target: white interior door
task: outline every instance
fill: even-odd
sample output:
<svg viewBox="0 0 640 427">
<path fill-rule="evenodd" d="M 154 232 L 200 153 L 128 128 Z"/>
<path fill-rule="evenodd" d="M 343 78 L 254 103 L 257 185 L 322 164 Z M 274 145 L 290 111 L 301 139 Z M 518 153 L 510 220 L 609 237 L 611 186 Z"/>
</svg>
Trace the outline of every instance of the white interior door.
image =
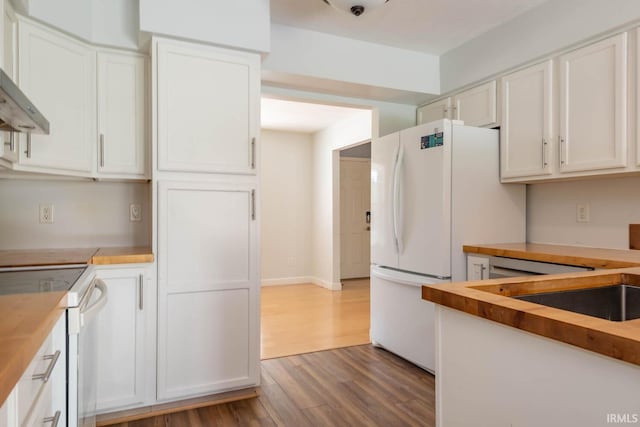
<svg viewBox="0 0 640 427">
<path fill-rule="evenodd" d="M 342 158 L 340 164 L 340 201 L 341 217 L 340 221 L 341 261 L 341 279 L 368 277 L 370 262 L 370 225 L 367 221 L 367 213 L 371 208 L 371 186 L 370 182 L 371 170 L 371 163 L 369 159 L 357 158 Z"/>
</svg>

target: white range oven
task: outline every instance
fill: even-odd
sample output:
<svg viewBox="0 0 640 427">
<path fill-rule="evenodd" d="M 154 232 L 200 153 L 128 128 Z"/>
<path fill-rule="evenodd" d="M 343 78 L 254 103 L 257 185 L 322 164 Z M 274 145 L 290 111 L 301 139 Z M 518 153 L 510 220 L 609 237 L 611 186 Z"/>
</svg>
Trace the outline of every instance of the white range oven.
<svg viewBox="0 0 640 427">
<path fill-rule="evenodd" d="M 66 413 L 60 412 L 53 421 L 60 427 L 95 427 L 97 356 L 97 346 L 95 330 L 96 322 L 92 321 L 107 302 L 107 288 L 103 281 L 96 278 L 93 266 L 84 265 L 74 265 L 0 269 L 0 294 L 10 294 L 67 291 L 66 306 L 66 380 Z"/>
</svg>

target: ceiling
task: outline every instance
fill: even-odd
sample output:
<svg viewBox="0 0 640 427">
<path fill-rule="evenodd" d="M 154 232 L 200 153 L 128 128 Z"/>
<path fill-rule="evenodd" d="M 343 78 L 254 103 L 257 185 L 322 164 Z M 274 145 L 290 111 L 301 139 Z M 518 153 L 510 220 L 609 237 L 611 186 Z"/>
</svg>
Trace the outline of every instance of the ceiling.
<svg viewBox="0 0 640 427">
<path fill-rule="evenodd" d="M 261 128 L 263 129 L 305 133 L 314 133 L 323 129 L 333 124 L 346 119 L 367 110 L 347 107 L 293 101 L 263 97 L 261 99 Z"/>
<path fill-rule="evenodd" d="M 436 55 L 440 55 L 460 45 L 548 0 L 391 0 L 380 8 L 356 17 L 330 7 L 321 0 L 271 0 L 271 22 L 276 23 L 405 49 L 413 50 Z"/>
<path fill-rule="evenodd" d="M 338 10 L 328 5 L 322 0 L 270 0 L 271 22 L 384 45 L 436 55 L 440 55 L 484 33 L 549 0 L 391 0 L 386 4 L 359 17 Z M 361 110 L 351 108 L 291 101 L 262 97 L 261 120 L 263 129 L 308 133 L 314 133 Z M 310 88 L 323 92 L 331 93 L 326 87 L 338 90 L 341 95 L 417 104 L 427 102 L 428 98 L 412 99 L 419 94 L 389 93 L 377 88 L 381 93 L 372 93 L 372 88 L 337 82 L 316 82 L 318 87 L 311 86 L 308 78 L 298 84 L 305 90 Z M 286 76 L 285 87 L 296 87 L 295 76 Z M 277 78 L 266 79 L 272 84 L 278 84 Z"/>
</svg>

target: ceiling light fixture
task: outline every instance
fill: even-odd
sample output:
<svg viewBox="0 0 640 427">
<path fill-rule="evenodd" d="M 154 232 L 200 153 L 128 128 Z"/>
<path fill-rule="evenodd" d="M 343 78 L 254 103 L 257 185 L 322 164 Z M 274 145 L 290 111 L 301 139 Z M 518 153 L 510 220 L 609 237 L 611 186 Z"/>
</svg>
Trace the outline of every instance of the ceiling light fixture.
<svg viewBox="0 0 640 427">
<path fill-rule="evenodd" d="M 324 0 L 324 2 L 333 7 L 344 12 L 353 14 L 357 17 L 362 15 L 365 11 L 369 11 L 383 5 L 390 0 Z"/>
</svg>

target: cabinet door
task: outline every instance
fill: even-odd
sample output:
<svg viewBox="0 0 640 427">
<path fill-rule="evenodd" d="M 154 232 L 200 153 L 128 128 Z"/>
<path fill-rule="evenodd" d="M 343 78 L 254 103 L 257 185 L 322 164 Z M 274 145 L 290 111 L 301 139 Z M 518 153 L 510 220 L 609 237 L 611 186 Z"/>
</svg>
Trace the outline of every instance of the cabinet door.
<svg viewBox="0 0 640 427">
<path fill-rule="evenodd" d="M 454 113 L 455 119 L 464 121 L 464 125 L 482 127 L 489 127 L 497 125 L 496 94 L 496 80 L 487 83 L 458 94 L 454 98 Z"/>
<path fill-rule="evenodd" d="M 159 400 L 190 397 L 259 384 L 259 287 L 257 225 L 255 218 L 255 192 L 250 184 L 179 182 L 159 182 L 158 193 L 158 395 Z"/>
<path fill-rule="evenodd" d="M 449 97 L 444 99 L 443 99 L 418 108 L 417 113 L 417 123 L 418 125 L 447 118 L 449 118 L 449 112 L 451 108 L 451 98 Z"/>
<path fill-rule="evenodd" d="M 489 278 L 489 258 L 479 256 L 467 255 L 467 281 L 484 280 Z"/>
<path fill-rule="evenodd" d="M 146 57 L 133 54 L 100 53 L 97 58 L 98 73 L 98 175 L 127 175 L 135 177 L 145 177 L 145 157 L 147 149 L 145 103 L 146 105 Z"/>
<path fill-rule="evenodd" d="M 12 80 L 16 81 L 16 71 L 17 27 L 17 20 L 11 5 L 8 1 L 3 3 L 3 44 L 2 69 Z M 13 163 L 18 161 L 19 142 L 16 134 L 12 135 L 8 132 L 0 132 L 0 158 Z"/>
<path fill-rule="evenodd" d="M 576 50 L 560 57 L 560 142 L 560 172 L 570 172 L 625 167 L 627 158 L 627 35 L 623 33 L 581 49 Z"/>
<path fill-rule="evenodd" d="M 118 409 L 143 403 L 145 398 L 145 387 L 144 378 L 146 349 L 144 345 L 145 329 L 145 306 L 153 303 L 152 295 L 149 295 L 144 268 L 119 268 L 117 269 L 100 269 L 95 274 L 106 283 L 108 290 L 108 302 L 96 319 L 98 337 L 96 341 L 98 346 L 97 401 L 96 406 L 98 412 Z"/>
<path fill-rule="evenodd" d="M 159 42 L 157 46 L 157 89 L 158 169 L 168 171 L 187 171 L 255 174 L 255 139 L 258 135 L 259 71 L 259 55 L 178 43 Z"/>
<path fill-rule="evenodd" d="M 74 171 L 90 173 L 92 171 L 93 145 L 96 133 L 96 111 L 95 52 L 85 45 L 73 39 L 34 23 L 20 19 L 18 24 L 19 30 L 19 86 L 50 122 L 50 135 L 32 135 L 31 149 L 23 138 L 20 156 L 20 164 L 46 169 Z"/>
<path fill-rule="evenodd" d="M 501 81 L 502 95 L 502 122 L 500 135 L 501 149 L 501 178 L 507 178 L 546 175 L 551 173 L 552 156 L 553 150 L 549 149 L 552 141 L 552 80 L 553 64 L 551 60 L 503 77 Z"/>
</svg>

